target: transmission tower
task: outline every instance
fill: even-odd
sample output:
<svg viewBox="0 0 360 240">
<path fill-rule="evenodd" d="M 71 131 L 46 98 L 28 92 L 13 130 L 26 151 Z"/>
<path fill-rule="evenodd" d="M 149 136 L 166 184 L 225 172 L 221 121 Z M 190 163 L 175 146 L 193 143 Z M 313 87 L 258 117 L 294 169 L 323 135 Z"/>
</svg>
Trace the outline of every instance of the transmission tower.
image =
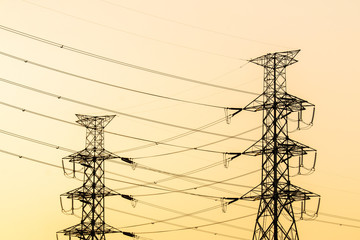
<svg viewBox="0 0 360 240">
<path fill-rule="evenodd" d="M 309 170 L 313 172 L 316 160 L 316 150 L 289 138 L 288 133 L 288 116 L 292 113 L 298 113 L 298 129 L 302 121 L 302 111 L 309 107 L 313 107 L 312 121 L 308 125 L 312 125 L 315 108 L 313 104 L 287 93 L 286 88 L 286 68 L 298 61 L 294 59 L 300 50 L 270 53 L 251 60 L 250 62 L 264 67 L 264 78 L 263 93 L 241 110 L 254 111 L 252 112 L 262 111 L 263 115 L 262 126 L 262 136 L 260 140 L 243 152 L 243 154 L 253 156 L 262 155 L 262 164 L 261 183 L 250 191 L 242 196 L 241 199 L 248 200 L 260 200 L 253 237 L 253 239 L 280 240 L 298 240 L 299 238 L 293 206 L 293 201 L 301 201 L 301 218 L 305 212 L 305 201 L 313 197 L 321 197 L 311 192 L 290 184 L 290 159 L 296 156 L 299 158 L 297 167 L 299 168 L 298 174 L 302 174 L 300 170 L 304 166 L 302 157 L 310 152 L 315 152 L 315 159 L 313 163 L 313 167 Z"/>
<path fill-rule="evenodd" d="M 75 168 L 75 164 L 80 164 L 83 168 L 83 185 L 80 187 L 61 195 L 61 197 L 66 197 L 72 200 L 72 206 L 70 212 L 74 215 L 74 200 L 81 201 L 81 222 L 76 225 L 57 232 L 69 236 L 69 240 L 73 236 L 83 240 L 105 240 L 105 234 L 110 233 L 122 233 L 127 236 L 136 237 L 131 233 L 121 231 L 105 223 L 105 197 L 119 195 L 129 200 L 134 200 L 131 196 L 120 194 L 110 189 L 105 186 L 104 161 L 110 159 L 119 158 L 120 157 L 104 149 L 104 129 L 115 116 L 114 115 L 104 116 L 77 115 L 78 119 L 77 123 L 86 127 L 86 145 L 84 150 L 75 153 L 63 158 L 73 164 L 73 177 L 75 177 L 75 173 L 78 172 Z M 131 164 L 131 160 L 121 158 L 121 159 Z"/>
</svg>

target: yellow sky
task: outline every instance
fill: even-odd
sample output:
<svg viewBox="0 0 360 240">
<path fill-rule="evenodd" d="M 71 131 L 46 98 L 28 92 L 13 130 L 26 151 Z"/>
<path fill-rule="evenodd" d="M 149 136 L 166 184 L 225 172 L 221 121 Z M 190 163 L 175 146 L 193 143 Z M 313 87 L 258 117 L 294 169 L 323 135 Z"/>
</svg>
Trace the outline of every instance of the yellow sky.
<svg viewBox="0 0 360 240">
<path fill-rule="evenodd" d="M 321 195 L 320 216 L 314 221 L 297 221 L 300 239 L 356 239 L 360 236 L 359 173 L 358 137 L 360 133 L 358 108 L 360 83 L 358 62 L 360 33 L 360 4 L 357 0 L 334 1 L 247 1 L 237 0 L 215 1 L 196 0 L 174 1 L 115 0 L 41 1 L 0 0 L 0 66 L 1 156 L 2 172 L 0 176 L 2 195 L 0 202 L 1 221 L 1 239 L 55 239 L 55 232 L 78 223 L 81 219 L 61 213 L 59 195 L 80 186 L 81 181 L 64 177 L 62 169 L 34 162 L 36 160 L 60 166 L 62 158 L 71 153 L 65 149 L 80 151 L 85 144 L 85 129 L 68 123 L 76 121 L 75 114 L 103 115 L 112 114 L 117 115 L 105 130 L 155 142 L 180 135 L 223 118 L 225 113 L 221 108 L 196 105 L 127 91 L 93 82 L 94 80 L 157 95 L 223 107 L 243 107 L 262 92 L 263 68 L 245 61 L 270 52 L 299 49 L 298 62 L 287 69 L 288 92 L 317 105 L 314 126 L 308 130 L 291 133 L 289 137 L 318 150 L 316 170 L 312 175 L 290 178 L 293 184 Z M 153 171 L 107 162 L 106 167 L 108 177 L 116 180 L 107 180 L 105 185 L 124 194 L 134 195 L 139 201 L 134 209 L 130 202 L 120 197 L 106 198 L 106 223 L 123 230 L 138 233 L 141 239 L 166 240 L 191 239 L 251 239 L 258 202 L 238 202 L 228 206 L 226 213 L 221 212 L 220 197 L 240 197 L 260 182 L 260 172 L 248 173 L 260 169 L 261 158 L 242 156 L 233 160 L 228 169 L 222 166 L 222 154 L 199 151 L 189 151 L 157 157 L 152 156 L 179 151 L 183 148 L 160 144 L 145 148 L 148 142 L 106 133 L 105 148 L 121 156 L 133 158 L 139 165 L 178 174 L 199 170 L 190 176 L 200 178 L 196 180 L 187 177 L 168 179 L 169 175 Z M 242 112 L 234 117 L 229 125 L 222 122 L 204 130 L 228 136 L 256 129 L 240 136 L 246 140 L 229 139 L 202 148 L 222 152 L 242 152 L 261 136 L 261 113 Z M 10 32 L 14 29 L 37 37 L 136 66 L 184 78 L 246 91 L 251 94 L 212 87 L 148 72 L 77 53 Z M 225 137 L 201 133 L 194 133 L 168 142 L 169 144 L 194 148 L 224 139 Z M 107 235 L 107 239 L 128 239 L 121 235 Z M 165 191 L 133 184 L 172 189 L 170 193 Z M 206 186 L 213 181 L 230 180 L 225 183 Z M 30 86 L 33 91 L 8 82 Z M 43 66 L 65 71 L 60 74 Z M 311 203 L 308 214 L 317 207 Z M 189 194 L 173 192 L 186 189 Z M 78 75 L 83 78 L 71 76 L 65 72 Z M 69 99 L 90 105 L 73 103 Z M 290 125 L 290 131 L 297 126 Z"/>
</svg>

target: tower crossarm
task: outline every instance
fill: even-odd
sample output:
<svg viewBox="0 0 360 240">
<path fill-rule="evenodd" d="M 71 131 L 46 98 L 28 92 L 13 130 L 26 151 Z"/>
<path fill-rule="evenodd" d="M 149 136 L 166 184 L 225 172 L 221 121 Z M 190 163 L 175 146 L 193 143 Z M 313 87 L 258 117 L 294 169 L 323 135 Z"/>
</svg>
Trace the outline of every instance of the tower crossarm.
<svg viewBox="0 0 360 240">
<path fill-rule="evenodd" d="M 296 141 L 289 138 L 279 138 L 279 141 L 277 145 L 277 153 L 280 154 L 288 154 L 289 156 L 290 157 L 304 155 L 312 151 L 316 151 L 315 149 Z M 261 155 L 264 154 L 269 154 L 273 153 L 274 149 L 271 145 L 262 146 L 262 140 L 259 140 L 256 142 L 248 148 L 243 152 L 242 151 L 242 155 L 255 156 Z"/>
<path fill-rule="evenodd" d="M 279 108 L 285 108 L 289 111 L 294 112 L 298 112 L 304 110 L 309 107 L 315 107 L 315 105 L 307 101 L 293 95 L 286 93 L 279 99 L 279 102 L 277 106 Z"/>
<path fill-rule="evenodd" d="M 282 192 L 284 198 L 288 196 L 291 196 L 292 200 L 295 201 L 309 200 L 309 199 L 317 197 L 319 197 L 321 196 L 308 190 L 302 188 L 295 185 L 291 184 L 288 190 L 283 190 L 283 194 Z"/>
<path fill-rule="evenodd" d="M 91 235 L 92 233 L 84 229 L 82 224 L 79 224 L 72 226 L 57 232 L 57 233 L 61 233 L 67 236 L 72 237 L 76 237 L 82 239 L 87 239 L 92 236 Z M 105 224 L 100 226 L 100 225 L 95 228 L 94 234 L 98 235 L 110 233 L 121 233 L 126 236 L 131 237 L 135 237 L 137 236 L 133 233 L 129 232 L 125 232 L 118 229 L 107 224 Z"/>
<path fill-rule="evenodd" d="M 103 197 L 119 195 L 122 196 L 123 194 L 117 192 L 107 187 L 102 187 L 104 188 L 100 189 L 95 193 L 94 193 L 87 191 L 86 187 L 82 186 L 80 187 L 62 194 L 60 195 L 62 196 L 66 196 L 67 198 L 78 199 L 76 200 L 90 199 L 94 197 Z"/>
<path fill-rule="evenodd" d="M 308 200 L 314 197 L 320 197 L 320 195 L 291 184 L 285 183 L 279 183 L 278 186 L 277 194 L 280 199 L 285 199 L 290 198 L 291 202 L 298 201 Z M 271 186 L 270 186 L 268 191 L 263 193 L 262 194 L 261 185 L 259 185 L 249 191 L 239 198 L 243 200 L 254 201 L 262 199 L 272 199 L 273 197 L 273 191 L 269 191 L 271 190 Z"/>
<path fill-rule="evenodd" d="M 278 98 L 276 103 L 270 102 L 265 102 L 261 99 L 264 95 L 264 93 L 263 93 L 256 98 L 243 108 L 241 109 L 247 111 L 256 112 L 270 109 L 275 107 L 279 109 L 283 109 L 287 111 L 288 113 L 286 116 L 293 112 L 297 112 L 305 110 L 309 107 L 315 107 L 315 105 L 307 101 L 300 98 L 287 93 L 286 93 L 282 96 Z"/>
<path fill-rule="evenodd" d="M 298 62 L 295 58 L 295 56 L 301 51 L 299 50 L 291 50 L 293 51 L 288 51 L 271 53 L 249 60 L 249 62 L 262 66 L 265 68 L 269 68 L 273 69 L 280 68 L 284 68 L 297 62 Z"/>
<path fill-rule="evenodd" d="M 126 163 L 130 164 L 134 167 L 133 168 L 137 165 L 131 158 L 121 157 L 104 149 L 96 154 L 96 156 L 93 153 L 93 151 L 88 150 L 90 149 L 85 148 L 85 149 L 78 152 L 72 154 L 63 158 L 63 160 L 67 160 L 70 162 L 74 163 L 79 164 L 85 167 L 91 167 L 94 160 L 94 157 L 96 157 L 96 162 L 97 161 L 103 161 L 113 159 L 119 159 Z"/>
</svg>

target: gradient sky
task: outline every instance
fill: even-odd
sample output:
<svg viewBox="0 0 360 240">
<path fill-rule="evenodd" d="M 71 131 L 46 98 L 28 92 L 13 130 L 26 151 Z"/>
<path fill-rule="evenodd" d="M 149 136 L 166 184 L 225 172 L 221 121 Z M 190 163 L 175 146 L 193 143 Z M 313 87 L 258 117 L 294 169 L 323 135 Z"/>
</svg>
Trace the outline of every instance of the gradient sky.
<svg viewBox="0 0 360 240">
<path fill-rule="evenodd" d="M 360 86 L 358 60 L 360 36 L 360 2 L 355 0 L 334 1 L 249 1 L 235 0 L 215 1 L 196 0 L 174 1 L 116 0 L 38 1 L 0 0 L 0 109 L 1 113 L 0 142 L 1 174 L 0 225 L 1 239 L 56 239 L 56 232 L 80 222 L 79 217 L 66 215 L 61 212 L 59 195 L 82 185 L 81 181 L 65 177 L 61 168 L 43 164 L 61 166 L 62 158 L 84 148 L 86 129 L 65 122 L 76 122 L 76 114 L 102 115 L 117 114 L 106 130 L 115 133 L 158 142 L 188 132 L 183 128 L 154 123 L 158 121 L 188 128 L 198 128 L 224 118 L 223 108 L 196 105 L 127 91 L 86 80 L 87 78 L 139 91 L 221 107 L 243 107 L 262 92 L 263 68 L 245 61 L 272 52 L 299 49 L 298 62 L 287 69 L 287 82 L 288 92 L 317 105 L 314 126 L 308 130 L 291 132 L 290 137 L 318 150 L 316 171 L 308 176 L 298 176 L 291 178 L 293 184 L 321 195 L 321 204 L 318 218 L 313 221 L 296 221 L 301 239 L 333 240 L 338 239 L 357 239 L 360 235 L 359 181 L 360 158 L 357 151 L 360 132 L 358 107 Z M 123 194 L 133 195 L 139 201 L 134 209 L 128 200 L 118 197 L 106 198 L 106 223 L 125 231 L 134 232 L 142 239 L 164 240 L 195 239 L 221 240 L 232 239 L 251 239 L 258 202 L 239 201 L 227 207 L 226 214 L 221 209 L 220 197 L 240 197 L 260 182 L 261 157 L 240 157 L 233 160 L 228 169 L 222 166 L 222 154 L 194 150 L 158 157 L 152 156 L 179 151 L 184 149 L 160 144 L 144 148 L 148 142 L 105 133 L 105 147 L 119 156 L 133 158 L 140 166 L 134 170 L 129 166 L 110 162 L 106 163 L 107 176 L 106 185 Z M 201 133 L 193 133 L 167 143 L 194 148 L 214 142 L 219 142 L 202 148 L 222 152 L 242 152 L 261 136 L 261 113 L 242 112 L 233 118 L 230 125 L 223 122 L 205 129 L 207 131 L 227 135 L 243 133 L 244 140 L 232 139 Z M 217 88 L 147 72 L 87 56 L 12 33 L 10 28 L 63 45 L 145 68 L 194 80 L 249 92 L 244 93 Z M 203 180 L 164 174 L 156 170 L 179 174 L 197 170 L 192 176 Z M 84 77 L 79 78 L 47 69 L 38 65 L 49 67 Z M 308 204 L 308 215 L 313 214 L 318 202 L 314 201 Z M 107 239 L 131 239 L 120 234 L 108 235 Z M 232 178 L 225 183 L 212 185 L 210 181 L 221 181 Z M 34 88 L 30 91 L 8 81 Z M 311 166 L 312 156 L 306 156 L 306 165 Z M 311 110 L 305 113 L 305 120 L 311 119 Z M 167 191 L 137 185 L 173 189 Z M 77 104 L 66 99 L 79 101 L 91 105 Z M 297 124 L 292 123 L 288 128 L 295 129 Z M 70 202 L 64 201 L 64 207 L 70 207 Z M 153 120 L 146 121 L 128 115 Z M 154 170 L 141 169 L 146 166 Z M 298 205 L 293 206 L 298 213 Z"/>
</svg>

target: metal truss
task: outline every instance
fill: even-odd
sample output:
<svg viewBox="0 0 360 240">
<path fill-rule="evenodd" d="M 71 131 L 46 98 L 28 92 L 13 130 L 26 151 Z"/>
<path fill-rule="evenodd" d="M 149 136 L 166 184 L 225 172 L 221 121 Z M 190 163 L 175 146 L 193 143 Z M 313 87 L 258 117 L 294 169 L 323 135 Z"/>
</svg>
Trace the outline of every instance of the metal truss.
<svg viewBox="0 0 360 240">
<path fill-rule="evenodd" d="M 261 110 L 263 114 L 262 127 L 262 136 L 260 140 L 243 152 L 244 155 L 256 156 L 261 154 L 262 158 L 262 164 L 261 183 L 256 187 L 241 197 L 241 199 L 248 200 L 260 200 L 253 237 L 254 240 L 277 240 L 281 239 L 292 240 L 297 240 L 299 239 L 294 210 L 292 204 L 295 201 L 305 201 L 313 197 L 321 197 L 316 194 L 293 185 L 290 183 L 289 164 L 290 159 L 296 156 L 302 159 L 302 157 L 310 152 L 316 152 L 316 150 L 310 147 L 289 138 L 288 133 L 288 116 L 293 113 L 298 113 L 298 121 L 302 120 L 302 111 L 309 107 L 314 108 L 314 105 L 304 100 L 287 93 L 286 86 L 286 67 L 296 63 L 295 57 L 300 50 L 270 53 L 251 60 L 250 62 L 264 67 L 264 78 L 263 93 L 245 107 L 243 110 L 257 112 Z M 299 160 L 299 168 L 303 167 L 302 166 Z M 310 124 L 312 125 L 313 118 Z"/>
<path fill-rule="evenodd" d="M 79 118 L 78 123 L 86 128 L 86 140 L 85 149 L 63 158 L 74 164 L 74 177 L 75 175 L 75 164 L 80 164 L 83 168 L 83 185 L 80 187 L 62 194 L 61 197 L 65 197 L 72 200 L 71 214 L 74 214 L 74 200 L 80 201 L 81 205 L 81 222 L 74 226 L 62 230 L 58 232 L 70 237 L 76 237 L 82 240 L 105 240 L 105 234 L 110 233 L 122 233 L 131 237 L 131 233 L 126 233 L 108 225 L 105 222 L 105 197 L 110 196 L 118 195 L 127 197 L 129 200 L 133 200 L 131 196 L 123 195 L 110 189 L 105 186 L 104 169 L 104 161 L 108 159 L 120 158 L 120 157 L 104 149 L 104 129 L 115 116 L 114 115 L 106 116 L 75 115 Z"/>
</svg>

